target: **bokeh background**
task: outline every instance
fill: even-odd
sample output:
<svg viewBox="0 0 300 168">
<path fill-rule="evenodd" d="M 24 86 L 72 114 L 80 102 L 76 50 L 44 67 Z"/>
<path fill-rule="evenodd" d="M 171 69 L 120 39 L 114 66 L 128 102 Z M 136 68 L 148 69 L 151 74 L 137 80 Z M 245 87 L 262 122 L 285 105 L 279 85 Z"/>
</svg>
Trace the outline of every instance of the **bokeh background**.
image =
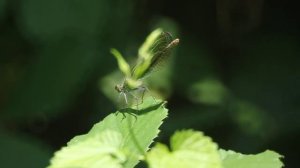
<svg viewBox="0 0 300 168">
<path fill-rule="evenodd" d="M 96 123 L 112 112 L 116 112 L 116 103 L 114 87 L 122 78 L 118 71 L 116 61 L 108 51 L 113 47 L 119 49 L 129 62 L 134 62 L 138 48 L 148 34 L 158 26 L 180 38 L 181 42 L 163 69 L 149 78 L 148 85 L 152 93 L 168 100 L 169 117 L 164 124 L 158 141 L 167 143 L 170 135 L 177 129 L 191 128 L 203 131 L 210 136 L 224 149 L 231 149 L 244 153 L 256 153 L 271 149 L 283 154 L 286 167 L 297 167 L 299 158 L 300 118 L 300 43 L 299 10 L 297 5 L 289 1 L 269 0 L 187 0 L 183 1 L 165 0 L 68 0 L 0 0 L 0 167 L 14 168 L 23 167 L 45 167 L 54 152 L 64 145 L 74 136 L 85 133 Z"/>
</svg>

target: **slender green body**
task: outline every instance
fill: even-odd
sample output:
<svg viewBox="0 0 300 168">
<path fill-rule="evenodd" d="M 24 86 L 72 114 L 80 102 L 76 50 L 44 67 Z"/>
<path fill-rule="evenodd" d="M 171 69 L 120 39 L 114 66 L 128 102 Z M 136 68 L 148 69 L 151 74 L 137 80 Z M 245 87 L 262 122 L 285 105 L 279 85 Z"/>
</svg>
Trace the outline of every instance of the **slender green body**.
<svg viewBox="0 0 300 168">
<path fill-rule="evenodd" d="M 135 90 L 141 89 L 144 93 L 147 88 L 143 85 L 142 80 L 146 77 L 152 72 L 162 66 L 165 61 L 170 55 L 171 51 L 174 47 L 178 45 L 180 39 L 173 39 L 170 33 L 156 30 L 149 36 L 139 52 L 139 57 L 135 66 L 129 71 L 130 68 L 120 54 L 115 52 L 113 53 L 117 58 L 121 71 L 125 74 L 125 78 L 123 83 L 115 86 L 116 91 L 120 93 L 120 95 L 124 95 L 125 100 L 126 104 L 128 103 L 127 96 L 128 94 L 132 95 L 136 99 L 137 99 L 131 92 Z M 152 42 L 151 45 L 147 44 L 148 41 Z M 151 40 L 152 35 L 155 37 Z"/>
</svg>

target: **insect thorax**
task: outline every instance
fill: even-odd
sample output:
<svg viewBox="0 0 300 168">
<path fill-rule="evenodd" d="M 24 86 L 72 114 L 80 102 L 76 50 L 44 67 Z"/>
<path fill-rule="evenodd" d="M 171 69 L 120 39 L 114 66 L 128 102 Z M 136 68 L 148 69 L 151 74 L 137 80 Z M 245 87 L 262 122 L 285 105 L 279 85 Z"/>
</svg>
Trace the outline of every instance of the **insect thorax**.
<svg viewBox="0 0 300 168">
<path fill-rule="evenodd" d="M 125 80 L 125 82 L 121 84 L 117 84 L 115 87 L 115 90 L 119 93 L 124 93 L 128 92 L 132 90 L 133 90 L 135 89 L 131 89 L 126 82 Z"/>
</svg>

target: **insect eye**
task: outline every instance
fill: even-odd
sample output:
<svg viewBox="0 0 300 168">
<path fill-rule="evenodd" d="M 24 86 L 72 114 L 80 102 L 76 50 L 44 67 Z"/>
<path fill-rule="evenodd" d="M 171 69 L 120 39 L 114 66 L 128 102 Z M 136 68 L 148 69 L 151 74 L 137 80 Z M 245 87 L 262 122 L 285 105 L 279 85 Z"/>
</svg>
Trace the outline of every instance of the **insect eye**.
<svg viewBox="0 0 300 168">
<path fill-rule="evenodd" d="M 120 85 L 116 85 L 115 88 L 116 91 L 121 92 L 122 90 L 121 86 Z"/>
</svg>

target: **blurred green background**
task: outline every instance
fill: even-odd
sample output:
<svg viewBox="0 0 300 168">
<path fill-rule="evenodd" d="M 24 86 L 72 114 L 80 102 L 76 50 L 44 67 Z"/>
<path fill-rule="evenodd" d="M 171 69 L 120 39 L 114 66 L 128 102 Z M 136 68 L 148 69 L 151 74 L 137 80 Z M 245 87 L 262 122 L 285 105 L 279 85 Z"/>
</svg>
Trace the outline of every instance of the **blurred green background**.
<svg viewBox="0 0 300 168">
<path fill-rule="evenodd" d="M 300 11 L 297 5 L 289 1 L 237 0 L 200 0 L 196 1 L 148 0 L 68 0 L 0 0 L 0 167 L 14 168 L 23 167 L 45 167 L 54 152 L 64 145 L 75 135 L 86 133 L 94 124 L 116 109 L 114 85 L 122 80 L 117 68 L 117 62 L 109 52 L 112 47 L 119 49 L 125 56 L 127 60 L 135 60 L 139 45 L 154 28 L 161 27 L 180 38 L 181 42 L 164 69 L 148 79 L 148 86 L 153 93 L 168 100 L 169 116 L 162 127 L 162 131 L 158 140 L 166 143 L 169 137 L 176 129 L 193 128 L 203 131 L 214 139 L 222 148 L 235 150 L 244 153 L 257 153 L 269 148 L 283 154 L 286 167 L 296 167 L 299 158 L 300 118 L 300 61 L 300 32 L 299 21 Z"/>
</svg>

